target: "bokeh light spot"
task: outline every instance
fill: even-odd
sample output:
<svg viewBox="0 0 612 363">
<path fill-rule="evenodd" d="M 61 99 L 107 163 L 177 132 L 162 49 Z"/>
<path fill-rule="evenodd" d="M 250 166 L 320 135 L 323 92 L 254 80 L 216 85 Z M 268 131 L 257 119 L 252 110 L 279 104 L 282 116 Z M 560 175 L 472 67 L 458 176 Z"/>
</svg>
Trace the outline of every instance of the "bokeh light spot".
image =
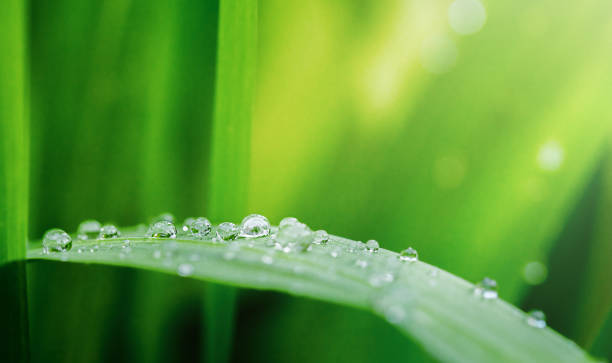
<svg viewBox="0 0 612 363">
<path fill-rule="evenodd" d="M 537 159 L 538 164 L 540 168 L 546 171 L 554 171 L 560 168 L 563 163 L 565 154 L 562 146 L 558 142 L 553 140 L 547 142 L 541 146 L 538 152 Z"/>
<path fill-rule="evenodd" d="M 486 21 L 486 11 L 483 5 L 477 0 L 456 0 L 448 7 L 448 17 L 451 28 L 458 34 L 465 35 L 473 34 L 481 30 Z"/>
<path fill-rule="evenodd" d="M 548 274 L 548 270 L 546 266 L 542 262 L 536 261 L 531 261 L 526 264 L 523 269 L 523 277 L 526 282 L 531 285 L 538 285 L 542 283 L 546 280 Z"/>
</svg>

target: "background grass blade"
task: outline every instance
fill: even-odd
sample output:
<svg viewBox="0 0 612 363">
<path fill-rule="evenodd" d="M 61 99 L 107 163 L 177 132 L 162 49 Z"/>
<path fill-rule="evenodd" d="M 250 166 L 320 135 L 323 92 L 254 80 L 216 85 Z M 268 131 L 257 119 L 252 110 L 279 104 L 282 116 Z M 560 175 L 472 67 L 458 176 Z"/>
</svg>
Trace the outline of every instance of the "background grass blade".
<svg viewBox="0 0 612 363">
<path fill-rule="evenodd" d="M 251 135 L 251 125 L 257 57 L 257 1 L 236 2 L 229 0 L 220 0 L 214 116 L 212 130 L 210 172 L 207 215 L 215 221 L 233 221 L 237 223 L 246 213 L 250 173 Z M 206 288 L 205 308 L 206 350 L 204 358 L 211 362 L 225 362 L 230 358 L 234 321 L 236 290 L 230 287 L 210 284 Z"/>
<path fill-rule="evenodd" d="M 270 289 L 368 310 L 382 316 L 420 344 L 435 358 L 451 362 L 474 361 L 550 361 L 567 362 L 590 361 L 589 357 L 576 345 L 548 328 L 538 329 L 527 324 L 527 318 L 524 313 L 501 300 L 485 300 L 475 295 L 473 285 L 444 271 L 422 262 L 401 263 L 395 253 L 383 249 L 374 254 L 366 251 L 359 242 L 333 237 L 327 245 L 316 245 L 308 252 L 283 253 L 266 246 L 267 237 L 231 245 L 188 240 L 155 240 L 128 236 L 131 244 L 129 251 L 122 248 L 124 240 L 98 241 L 99 251 L 87 254 L 90 244 L 75 245 L 69 253 L 44 255 L 39 247 L 29 251 L 28 258 L 137 267 L 254 289 Z M 386 284 L 379 279 L 388 273 L 395 277 Z M 165 257 L 153 258 L 155 250 Z M 364 268 L 358 261 L 367 261 Z M 332 256 L 331 251 L 337 252 L 337 257 Z"/>
<path fill-rule="evenodd" d="M 2 286 L 2 302 L 0 332 L 0 356 L 4 361 L 25 362 L 29 360 L 27 303 L 25 263 L 28 221 L 29 141 L 28 106 L 27 98 L 28 92 L 28 75 L 26 21 L 26 2 L 21 0 L 9 0 L 3 3 L 0 15 L 0 286 Z"/>
</svg>

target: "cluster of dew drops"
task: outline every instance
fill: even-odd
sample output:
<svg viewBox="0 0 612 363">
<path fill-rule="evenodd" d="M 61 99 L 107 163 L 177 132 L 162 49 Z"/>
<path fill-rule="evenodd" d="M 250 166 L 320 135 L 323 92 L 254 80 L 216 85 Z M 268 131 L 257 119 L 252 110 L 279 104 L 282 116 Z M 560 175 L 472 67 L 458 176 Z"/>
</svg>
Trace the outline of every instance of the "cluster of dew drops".
<svg viewBox="0 0 612 363">
<path fill-rule="evenodd" d="M 293 250 L 308 251 L 312 248 L 312 244 L 324 245 L 331 239 L 325 230 L 311 231 L 309 227 L 294 217 L 287 217 L 281 220 L 278 227 L 272 226 L 266 217 L 258 214 L 252 214 L 245 217 L 239 225 L 229 222 L 223 222 L 215 227 L 206 217 L 187 218 L 178 230 L 174 223 L 174 217 L 167 212 L 153 219 L 149 226 L 144 237 L 173 239 L 178 237 L 224 243 L 240 239 L 249 239 L 263 237 L 272 237 L 269 243 L 287 254 Z M 115 225 L 109 224 L 103 225 L 95 220 L 85 220 L 78 226 L 76 238 L 80 241 L 109 240 L 120 238 L 122 234 Z M 54 228 L 46 231 L 42 242 L 44 254 L 70 251 L 72 247 L 72 237 L 62 229 Z M 474 287 L 474 294 L 485 300 L 497 299 L 498 295 L 497 281 L 486 277 Z M 544 313 L 539 310 L 531 310 L 527 315 L 527 322 L 531 327 L 542 328 L 546 327 L 546 319 Z M 413 262 L 418 260 L 418 253 L 412 246 L 400 251 L 398 258 L 401 262 Z M 368 253 L 377 253 L 380 247 L 376 240 L 370 240 L 363 244 Z M 192 265 L 179 265 L 179 274 L 185 276 L 194 270 Z M 357 260 L 356 265 L 363 268 L 368 265 L 364 260 Z M 264 256 L 261 261 L 269 265 L 271 261 L 269 256 Z M 332 250 L 331 255 L 335 259 L 339 255 L 339 250 Z M 393 277 L 386 274 L 382 279 L 392 281 Z M 90 252 L 94 252 L 98 248 L 97 244 L 90 247 Z"/>
</svg>

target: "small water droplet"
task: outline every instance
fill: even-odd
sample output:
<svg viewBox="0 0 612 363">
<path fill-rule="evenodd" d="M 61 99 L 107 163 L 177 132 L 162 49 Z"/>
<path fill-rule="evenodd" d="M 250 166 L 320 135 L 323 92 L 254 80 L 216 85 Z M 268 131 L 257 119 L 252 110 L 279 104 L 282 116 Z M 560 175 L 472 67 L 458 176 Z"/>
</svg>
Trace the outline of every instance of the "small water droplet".
<svg viewBox="0 0 612 363">
<path fill-rule="evenodd" d="M 404 320 L 406 316 L 406 313 L 402 307 L 398 305 L 392 305 L 385 309 L 384 311 L 385 319 L 392 324 L 398 324 Z"/>
<path fill-rule="evenodd" d="M 120 236 L 120 232 L 117 227 L 111 224 L 108 224 L 101 227 L 99 235 L 99 238 L 104 239 L 108 239 L 117 238 Z"/>
<path fill-rule="evenodd" d="M 546 318 L 544 313 L 540 310 L 531 310 L 528 314 L 527 319 L 527 323 L 531 326 L 537 328 L 545 328 L 547 324 L 546 323 Z"/>
<path fill-rule="evenodd" d="M 497 282 L 491 278 L 485 277 L 482 281 L 477 284 L 474 291 L 476 295 L 483 297 L 485 299 L 494 299 L 498 297 L 498 289 Z"/>
<path fill-rule="evenodd" d="M 368 265 L 367 261 L 363 260 L 360 259 L 355 262 L 355 265 L 361 268 L 366 268 Z"/>
<path fill-rule="evenodd" d="M 374 252 L 372 253 L 378 252 L 379 248 L 380 247 L 378 242 L 375 240 L 368 240 L 366 243 L 366 247 L 369 252 Z"/>
<path fill-rule="evenodd" d="M 224 253 L 223 258 L 226 260 L 231 260 L 235 258 L 236 254 L 236 253 L 232 251 L 228 251 Z"/>
<path fill-rule="evenodd" d="M 156 250 L 153 252 L 153 256 L 156 260 L 157 259 L 161 258 L 162 254 L 160 250 Z"/>
<path fill-rule="evenodd" d="M 286 217 L 281 220 L 279 224 L 279 228 L 282 228 L 297 224 L 299 221 L 297 218 L 293 217 Z"/>
<path fill-rule="evenodd" d="M 211 233 L 212 229 L 211 223 L 208 219 L 203 217 L 200 217 L 192 221 L 193 222 L 189 226 L 189 230 L 192 236 L 196 238 L 203 238 L 207 236 Z"/>
<path fill-rule="evenodd" d="M 383 272 L 385 273 L 377 273 L 370 277 L 369 282 L 372 286 L 377 287 L 379 287 L 390 283 L 394 281 L 394 276 L 392 273 L 388 272 Z"/>
<path fill-rule="evenodd" d="M 238 236 L 239 232 L 240 232 L 238 227 L 233 223 L 229 222 L 224 222 L 220 224 L 219 224 L 216 229 L 216 233 L 219 240 L 227 241 L 232 240 L 233 240 Z"/>
<path fill-rule="evenodd" d="M 273 263 L 274 261 L 272 256 L 268 255 L 265 255 L 261 257 L 261 261 L 265 264 L 269 265 Z"/>
<path fill-rule="evenodd" d="M 190 217 L 188 218 L 186 218 L 181 227 L 181 232 L 184 233 L 189 233 L 190 229 L 190 227 L 189 227 L 195 220 L 194 218 Z"/>
<path fill-rule="evenodd" d="M 189 276 L 193 273 L 194 269 L 193 265 L 187 263 L 183 263 L 178 266 L 177 271 L 180 276 Z"/>
<path fill-rule="evenodd" d="M 328 233 L 324 230 L 319 230 L 313 233 L 313 239 L 312 243 L 317 244 L 325 244 L 329 241 L 329 237 Z"/>
<path fill-rule="evenodd" d="M 246 238 L 254 238 L 266 236 L 270 234 L 270 224 L 267 218 L 261 215 L 257 214 L 252 214 L 245 217 L 242 221 L 240 229 L 240 236 Z"/>
<path fill-rule="evenodd" d="M 153 223 L 149 228 L 147 232 L 147 236 L 155 238 L 176 238 L 177 232 L 176 228 L 173 223 L 165 220 L 164 220 Z"/>
<path fill-rule="evenodd" d="M 70 250 L 72 246 L 72 238 L 64 231 L 60 229 L 50 229 L 44 235 L 42 244 L 44 253 L 55 252 L 65 252 Z"/>
<path fill-rule="evenodd" d="M 78 239 L 82 240 L 95 239 L 98 237 L 101 227 L 100 221 L 92 220 L 86 220 L 80 223 L 78 227 L 77 232 Z"/>
<path fill-rule="evenodd" d="M 164 221 L 168 222 L 173 223 L 175 222 L 175 218 L 173 214 L 166 212 L 168 213 L 163 213 L 153 218 L 151 224 L 155 224 L 157 222 Z"/>
<path fill-rule="evenodd" d="M 336 258 L 340 255 L 340 251 L 339 249 L 335 249 L 331 251 L 330 254 L 332 258 Z"/>
<path fill-rule="evenodd" d="M 410 247 L 409 247 L 400 252 L 400 260 L 402 261 L 413 262 L 418 260 L 418 253 L 414 248 Z"/>
</svg>

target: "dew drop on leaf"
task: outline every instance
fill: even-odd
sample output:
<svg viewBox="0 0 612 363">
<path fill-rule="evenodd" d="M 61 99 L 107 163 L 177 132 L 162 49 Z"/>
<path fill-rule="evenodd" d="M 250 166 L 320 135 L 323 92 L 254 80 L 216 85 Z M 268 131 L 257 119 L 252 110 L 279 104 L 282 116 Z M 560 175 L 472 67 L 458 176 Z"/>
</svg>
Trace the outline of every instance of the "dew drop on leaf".
<svg viewBox="0 0 612 363">
<path fill-rule="evenodd" d="M 72 238 L 64 231 L 60 229 L 51 229 L 45 233 L 42 244 L 44 253 L 55 252 L 65 252 L 70 250 L 72 246 Z"/>
<path fill-rule="evenodd" d="M 414 248 L 410 247 L 409 247 L 400 252 L 400 260 L 402 261 L 413 262 L 418 260 L 418 253 Z"/>
<path fill-rule="evenodd" d="M 270 234 L 271 227 L 269 222 L 267 218 L 261 215 L 257 214 L 252 214 L 245 217 L 242 221 L 240 228 L 240 236 L 246 238 L 254 238 L 266 236 Z"/>
<path fill-rule="evenodd" d="M 531 310 L 527 315 L 527 323 L 531 326 L 537 328 L 545 328 L 546 326 L 546 318 L 544 313 L 540 310 Z"/>
<path fill-rule="evenodd" d="M 298 223 L 299 223 L 298 219 L 294 217 L 286 217 L 281 220 L 279 224 L 279 228 L 282 228 L 297 224 Z"/>
<path fill-rule="evenodd" d="M 226 241 L 233 240 L 237 237 L 239 233 L 239 229 L 234 223 L 228 222 L 224 222 L 220 224 L 219 224 L 216 229 L 217 238 L 220 240 Z"/>
<path fill-rule="evenodd" d="M 494 299 L 498 297 L 498 286 L 496 281 L 490 278 L 486 277 L 482 281 L 477 284 L 474 291 L 476 295 L 483 297 L 485 299 Z"/>
<path fill-rule="evenodd" d="M 120 235 L 120 233 L 117 227 L 111 224 L 108 224 L 101 227 L 99 235 L 99 238 L 104 239 L 118 238 Z"/>
<path fill-rule="evenodd" d="M 186 218 L 181 227 L 181 232 L 185 233 L 189 233 L 190 229 L 190 225 L 195 221 L 195 219 L 191 217 L 187 218 Z"/>
<path fill-rule="evenodd" d="M 155 238 L 176 238 L 177 232 L 176 228 L 172 222 L 166 221 L 165 220 L 156 222 L 150 226 L 147 232 L 147 236 Z"/>
<path fill-rule="evenodd" d="M 182 263 L 184 264 L 180 264 L 177 269 L 177 273 L 181 276 L 189 276 L 193 273 L 194 269 L 193 265 L 186 263 Z"/>
<path fill-rule="evenodd" d="M 173 214 L 169 213 L 163 213 L 152 219 L 152 223 L 150 224 L 155 224 L 156 222 L 165 221 L 172 223 L 176 222 L 175 221 L 175 218 Z"/>
<path fill-rule="evenodd" d="M 93 220 L 86 220 L 79 224 L 77 231 L 77 235 L 78 239 L 83 240 L 95 239 L 98 238 L 100 232 L 101 226 L 100 222 Z"/>
<path fill-rule="evenodd" d="M 319 230 L 313 233 L 313 242 L 311 243 L 318 244 L 325 244 L 329 241 L 329 237 L 328 233 L 324 230 Z"/>
<path fill-rule="evenodd" d="M 261 261 L 265 264 L 267 265 L 271 265 L 274 261 L 272 256 L 268 255 L 265 255 L 261 257 Z"/>
<path fill-rule="evenodd" d="M 189 231 L 192 237 L 199 238 L 203 238 L 211 234 L 212 228 L 211 222 L 207 218 L 199 217 L 191 222 L 189 226 Z"/>
<path fill-rule="evenodd" d="M 374 252 L 372 253 L 378 252 L 380 246 L 378 242 L 375 240 L 368 240 L 366 243 L 366 247 L 369 252 Z"/>
</svg>

